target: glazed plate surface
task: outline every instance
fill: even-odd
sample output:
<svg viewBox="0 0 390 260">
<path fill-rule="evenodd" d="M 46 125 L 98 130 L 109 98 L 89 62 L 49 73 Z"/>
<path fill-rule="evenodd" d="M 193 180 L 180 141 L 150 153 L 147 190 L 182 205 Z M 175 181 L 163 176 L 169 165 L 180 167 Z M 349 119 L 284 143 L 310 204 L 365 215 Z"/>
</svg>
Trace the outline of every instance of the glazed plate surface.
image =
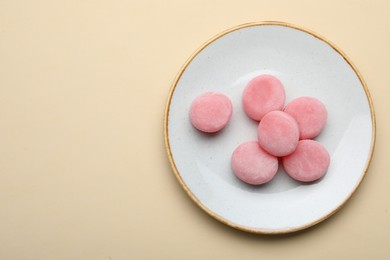
<svg viewBox="0 0 390 260">
<path fill-rule="evenodd" d="M 180 183 L 194 201 L 210 215 L 228 225 L 246 231 L 258 233 L 286 233 L 299 230 L 313 225 L 329 217 L 347 201 L 362 181 L 372 156 L 375 138 L 375 120 L 372 103 L 366 86 L 361 76 L 346 56 L 334 45 L 319 35 L 296 26 L 278 22 L 264 22 L 241 25 L 226 31 L 216 36 L 200 48 L 186 63 L 176 79 L 169 95 L 164 127 L 166 147 L 173 170 Z M 331 164 L 325 177 L 315 183 L 303 184 L 295 181 L 288 176 L 280 166 L 275 178 L 267 184 L 260 186 L 247 185 L 235 177 L 231 169 L 230 161 L 232 153 L 237 146 L 244 142 L 257 139 L 257 123 L 246 116 L 242 106 L 242 93 L 249 80 L 260 74 L 272 74 L 281 80 L 286 89 L 286 103 L 300 96 L 313 96 L 322 101 L 328 110 L 328 119 L 324 130 L 315 140 L 321 142 L 327 149 L 331 157 Z M 191 103 L 198 95 L 209 91 L 222 92 L 230 98 L 233 104 L 233 115 L 228 125 L 219 133 L 210 135 L 201 133 L 192 126 L 189 119 L 189 111 Z"/>
</svg>

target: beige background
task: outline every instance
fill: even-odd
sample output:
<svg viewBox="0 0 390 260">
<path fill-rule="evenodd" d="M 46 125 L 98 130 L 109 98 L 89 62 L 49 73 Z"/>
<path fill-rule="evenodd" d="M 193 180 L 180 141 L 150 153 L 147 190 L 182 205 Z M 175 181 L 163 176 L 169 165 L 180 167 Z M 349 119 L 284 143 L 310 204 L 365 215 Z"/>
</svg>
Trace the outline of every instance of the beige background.
<svg viewBox="0 0 390 260">
<path fill-rule="evenodd" d="M 284 259 L 390 259 L 390 176 L 389 172 L 390 122 L 389 115 L 390 1 L 294 1 L 182 1 L 178 0 L 160 1 L 100 1 L 92 0 L 34 1 L 0 0 L 0 259 Z M 223 225 L 202 212 L 188 197 L 175 179 L 166 157 L 163 139 L 163 115 L 168 93 L 175 76 L 184 62 L 201 44 L 220 31 L 242 23 L 263 20 L 281 20 L 309 28 L 329 39 L 346 52 L 361 72 L 367 83 L 374 102 L 377 119 L 377 143 L 371 166 L 359 190 L 340 212 L 314 228 L 293 235 L 269 236 L 248 234 Z"/>
</svg>

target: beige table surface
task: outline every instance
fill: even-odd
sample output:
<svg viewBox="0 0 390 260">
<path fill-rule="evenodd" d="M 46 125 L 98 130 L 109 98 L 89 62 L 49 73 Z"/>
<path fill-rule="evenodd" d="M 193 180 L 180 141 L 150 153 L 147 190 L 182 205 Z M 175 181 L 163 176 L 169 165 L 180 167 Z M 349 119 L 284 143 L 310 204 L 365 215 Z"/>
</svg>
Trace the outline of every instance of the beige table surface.
<svg viewBox="0 0 390 260">
<path fill-rule="evenodd" d="M 131 1 L 86 0 L 40 1 L 0 0 L 0 259 L 279 259 L 390 259 L 390 116 L 390 1 L 210 1 Z M 168 92 L 176 74 L 185 61 L 202 43 L 221 31 L 239 24 L 263 20 L 280 20 L 306 27 L 330 39 L 350 57 L 365 78 L 374 102 L 377 119 L 377 143 L 372 163 L 365 179 L 356 194 L 336 215 L 313 228 L 293 235 L 277 236 L 254 235 L 232 229 L 211 218 L 192 202 L 175 179 L 167 159 L 163 139 L 163 118 Z"/>
</svg>

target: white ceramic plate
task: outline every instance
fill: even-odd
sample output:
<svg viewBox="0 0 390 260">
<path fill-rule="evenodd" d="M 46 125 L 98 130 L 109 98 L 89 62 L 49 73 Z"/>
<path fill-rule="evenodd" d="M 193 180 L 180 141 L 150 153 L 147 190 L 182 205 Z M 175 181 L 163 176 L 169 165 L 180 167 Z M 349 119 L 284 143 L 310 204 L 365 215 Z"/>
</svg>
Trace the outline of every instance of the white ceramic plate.
<svg viewBox="0 0 390 260">
<path fill-rule="evenodd" d="M 372 156 L 375 138 L 375 121 L 372 103 L 366 86 L 362 78 L 350 61 L 339 49 L 319 35 L 299 27 L 279 22 L 263 22 L 242 25 L 226 31 L 214 37 L 201 47 L 185 64 L 175 81 L 170 93 L 166 112 L 164 129 L 167 152 L 174 171 L 180 183 L 195 203 L 212 216 L 226 224 L 242 230 L 258 233 L 285 233 L 299 230 L 313 225 L 329 217 L 346 202 L 357 188 L 364 176 Z M 312 96 L 321 100 L 328 108 L 328 120 L 325 129 L 316 139 L 327 148 L 331 156 L 331 164 L 325 177 L 319 181 L 306 185 L 296 182 L 286 175 L 281 166 L 272 181 L 262 186 L 250 186 L 237 179 L 232 173 L 230 162 L 232 152 L 242 142 L 257 139 L 257 123 L 248 118 L 243 111 L 241 100 L 243 90 L 249 80 L 255 76 L 265 73 L 275 75 L 283 82 L 286 92 L 286 103 L 299 96 Z M 231 99 L 234 109 L 232 119 L 224 130 L 216 134 L 210 135 L 201 133 L 192 126 L 189 119 L 189 108 L 194 98 L 207 91 L 216 91 L 224 93 Z"/>
</svg>

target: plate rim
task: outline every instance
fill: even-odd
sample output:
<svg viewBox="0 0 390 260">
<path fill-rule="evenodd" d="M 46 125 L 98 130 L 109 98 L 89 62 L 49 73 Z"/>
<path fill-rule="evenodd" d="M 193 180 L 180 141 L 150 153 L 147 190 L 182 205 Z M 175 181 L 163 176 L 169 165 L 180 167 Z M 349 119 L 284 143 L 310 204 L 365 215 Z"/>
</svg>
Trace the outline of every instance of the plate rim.
<svg viewBox="0 0 390 260">
<path fill-rule="evenodd" d="M 256 234 L 286 234 L 302 230 L 313 226 L 329 218 L 345 205 L 360 186 L 367 172 L 372 159 L 376 141 L 376 118 L 372 99 L 367 86 L 361 74 L 356 67 L 345 53 L 333 43 L 324 37 L 313 31 L 290 23 L 278 21 L 263 21 L 259 22 L 252 22 L 241 24 L 223 31 L 215 35 L 204 43 L 194 52 L 191 55 L 180 69 L 174 80 L 169 92 L 164 115 L 164 138 L 165 148 L 169 162 L 174 173 L 181 186 L 192 200 L 203 210 L 210 216 L 226 225 L 227 225 L 238 230 Z M 369 155 L 362 173 L 358 182 L 342 203 L 340 204 L 330 212 L 322 217 L 316 220 L 297 227 L 272 230 L 261 228 L 255 228 L 241 225 L 231 222 L 220 215 L 207 208 L 192 192 L 188 187 L 182 178 L 173 158 L 170 145 L 168 123 L 171 101 L 177 85 L 181 77 L 188 66 L 198 54 L 202 51 L 209 45 L 220 38 L 232 32 L 245 28 L 257 26 L 282 26 L 302 31 L 311 35 L 324 42 L 331 47 L 342 56 L 344 60 L 348 63 L 358 77 L 362 85 L 369 104 L 372 124 L 371 142 Z"/>
</svg>

